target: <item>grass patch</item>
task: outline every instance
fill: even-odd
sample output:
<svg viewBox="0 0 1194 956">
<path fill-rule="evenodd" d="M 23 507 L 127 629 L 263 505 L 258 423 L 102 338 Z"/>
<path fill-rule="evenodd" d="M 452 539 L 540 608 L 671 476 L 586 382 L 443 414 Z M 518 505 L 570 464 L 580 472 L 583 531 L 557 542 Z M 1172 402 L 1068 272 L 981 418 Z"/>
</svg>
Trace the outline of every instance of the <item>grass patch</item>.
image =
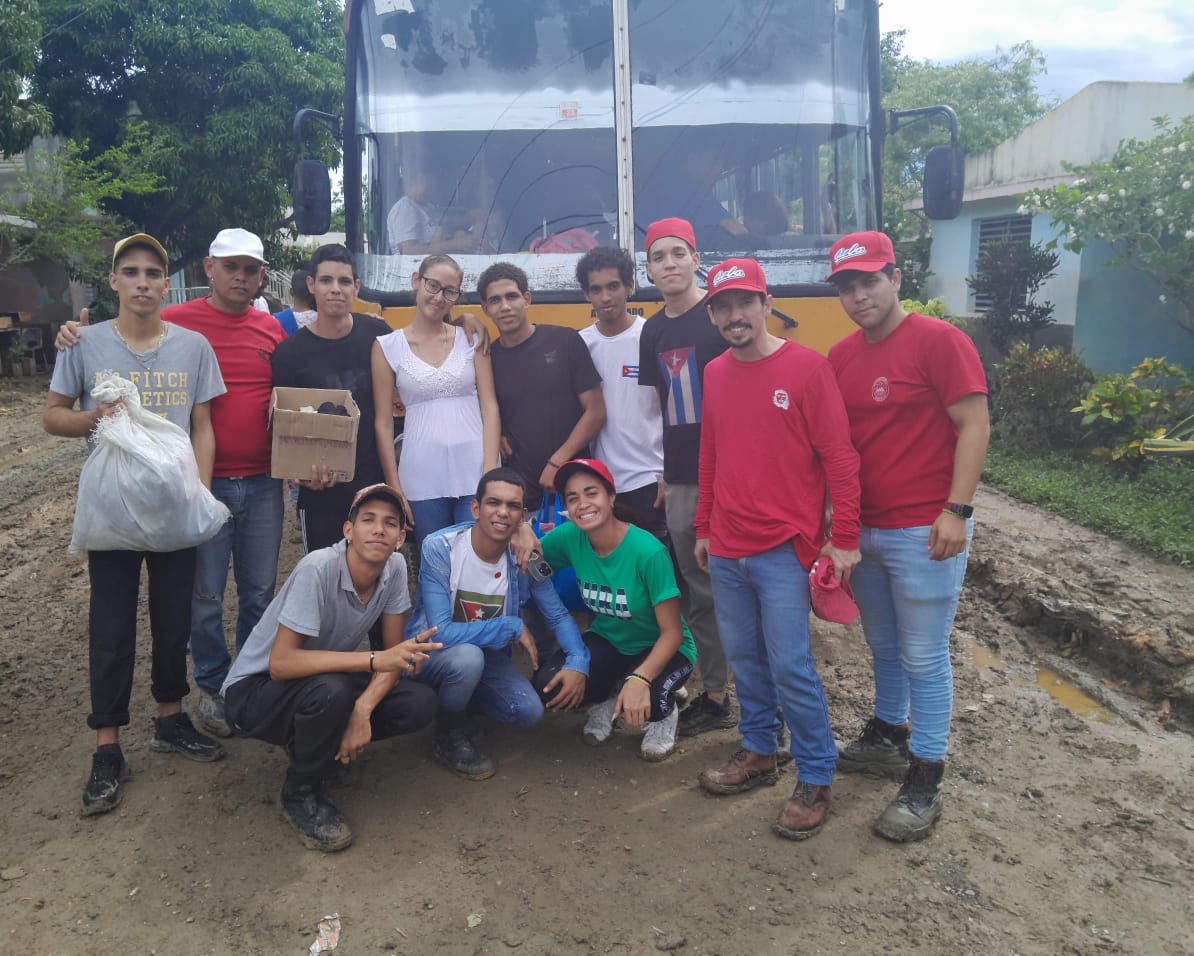
<svg viewBox="0 0 1194 956">
<path fill-rule="evenodd" d="M 1076 459 L 1060 454 L 1027 455 L 991 445 L 983 475 L 983 480 L 1016 498 L 1035 504 L 1084 526 L 1120 538 L 1153 555 L 1181 565 L 1194 564 L 1194 465 L 1187 461 L 1173 460 L 1152 462 L 1137 475 L 1120 475 L 1094 459 Z"/>
</svg>

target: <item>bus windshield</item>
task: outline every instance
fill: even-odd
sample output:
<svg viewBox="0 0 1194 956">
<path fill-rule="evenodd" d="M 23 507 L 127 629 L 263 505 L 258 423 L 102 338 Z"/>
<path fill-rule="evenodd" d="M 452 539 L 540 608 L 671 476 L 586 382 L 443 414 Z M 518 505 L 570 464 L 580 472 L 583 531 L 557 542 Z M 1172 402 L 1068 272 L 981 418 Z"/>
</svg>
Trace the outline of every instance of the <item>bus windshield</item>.
<svg viewBox="0 0 1194 956">
<path fill-rule="evenodd" d="M 869 71 L 878 47 L 871 0 L 379 0 L 366 0 L 355 13 L 349 39 L 351 78 L 346 157 L 350 244 L 358 254 L 362 283 L 372 296 L 397 305 L 423 255 L 445 251 L 460 260 L 469 283 L 493 260 L 512 260 L 528 271 L 535 292 L 576 292 L 573 271 L 578 256 L 597 244 L 634 248 L 645 283 L 643 237 L 650 221 L 672 215 L 690 219 L 707 261 L 735 254 L 758 255 L 776 285 L 817 281 L 832 238 L 877 221 L 871 159 Z M 619 235 L 619 124 L 615 101 L 615 63 L 627 62 L 632 124 L 622 149 L 630 154 L 632 185 L 622 202 L 633 202 L 634 235 Z M 627 50 L 615 51 L 614 2 L 626 5 Z"/>
</svg>

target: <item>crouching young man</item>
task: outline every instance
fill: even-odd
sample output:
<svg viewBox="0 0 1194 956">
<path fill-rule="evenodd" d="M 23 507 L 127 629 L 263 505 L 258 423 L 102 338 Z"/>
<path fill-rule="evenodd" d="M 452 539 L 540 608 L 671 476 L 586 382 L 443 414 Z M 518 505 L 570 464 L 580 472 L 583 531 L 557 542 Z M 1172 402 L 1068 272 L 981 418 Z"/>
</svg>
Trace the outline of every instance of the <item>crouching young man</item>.
<svg viewBox="0 0 1194 956">
<path fill-rule="evenodd" d="M 412 732 L 428 724 L 435 714 L 435 695 L 429 688 L 409 680 L 442 645 L 430 642 L 434 629 L 404 642 L 403 634 L 410 608 L 405 560 L 397 551 L 405 537 L 405 516 L 400 495 L 384 484 L 362 488 L 353 499 L 340 543 L 309 553 L 300 561 L 247 640 L 222 687 L 228 720 L 245 734 L 287 748 L 290 760 L 281 794 L 281 810 L 307 847 L 328 852 L 344 849 L 354 837 L 340 812 L 324 796 L 324 784 L 338 762 L 347 765 L 358 757 L 370 741 Z M 380 616 L 383 650 L 356 650 Z"/>
<path fill-rule="evenodd" d="M 411 635 L 431 626 L 444 647 L 415 678 L 439 694 L 435 755 L 446 767 L 465 779 L 482 780 L 495 774 L 495 762 L 478 747 L 470 715 L 478 712 L 504 723 L 522 727 L 534 726 L 542 719 L 545 699 L 548 710 L 572 710 L 584 700 L 590 654 L 572 617 L 561 602 L 550 580 L 532 581 L 528 573 L 520 572 L 510 545 L 524 518 L 527 488 L 523 476 L 509 467 L 498 467 L 482 475 L 472 506 L 473 519 L 439 531 L 423 540 L 417 602 L 406 632 Z M 563 664 L 540 692 L 515 666 L 510 649 L 517 643 L 528 653 L 533 669 L 538 669 L 537 646 L 518 613 L 532 597 L 563 651 Z"/>
</svg>

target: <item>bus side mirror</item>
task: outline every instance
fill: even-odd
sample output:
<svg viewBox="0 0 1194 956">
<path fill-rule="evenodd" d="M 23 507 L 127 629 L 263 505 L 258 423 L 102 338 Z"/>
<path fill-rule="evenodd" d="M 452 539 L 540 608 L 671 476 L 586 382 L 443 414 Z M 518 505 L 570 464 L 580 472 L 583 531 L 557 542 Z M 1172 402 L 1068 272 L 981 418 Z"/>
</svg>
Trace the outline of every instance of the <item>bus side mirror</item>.
<svg viewBox="0 0 1194 956">
<path fill-rule="evenodd" d="M 323 235 L 329 231 L 331 223 L 331 187 L 330 176 L 327 166 L 318 160 L 300 160 L 295 164 L 294 186 L 292 197 L 294 220 L 298 233 L 305 235 Z"/>
<path fill-rule="evenodd" d="M 961 148 L 941 145 L 932 148 L 926 156 L 923 181 L 923 203 L 926 217 L 931 220 L 951 220 L 956 218 L 961 210 L 964 182 L 964 155 Z"/>
</svg>

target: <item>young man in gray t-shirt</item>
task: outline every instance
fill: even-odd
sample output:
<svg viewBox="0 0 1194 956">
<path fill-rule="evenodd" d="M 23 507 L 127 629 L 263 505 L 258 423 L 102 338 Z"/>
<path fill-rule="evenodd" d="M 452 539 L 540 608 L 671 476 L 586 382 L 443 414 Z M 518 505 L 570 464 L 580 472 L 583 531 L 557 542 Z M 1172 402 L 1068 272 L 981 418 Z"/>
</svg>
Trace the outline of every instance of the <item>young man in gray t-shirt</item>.
<svg viewBox="0 0 1194 956">
<path fill-rule="evenodd" d="M 338 762 L 345 765 L 356 759 L 369 741 L 412 732 L 428 724 L 435 716 L 438 697 L 430 687 L 408 680 L 442 644 L 430 642 L 434 627 L 407 641 L 402 639 L 411 608 L 405 560 L 397 551 L 405 536 L 403 499 L 389 485 L 377 484 L 361 489 L 353 499 L 340 543 L 310 552 L 299 562 L 246 641 L 222 688 L 228 720 L 246 735 L 286 747 L 290 760 L 280 798 L 282 813 L 308 847 L 328 852 L 347 848 L 354 836 L 338 809 L 324 797 L 324 786 Z M 380 618 L 382 649 L 357 650 Z"/>
<path fill-rule="evenodd" d="M 209 763 L 225 755 L 220 743 L 196 731 L 180 705 L 188 690 L 186 658 L 195 563 L 194 547 L 171 552 L 88 551 L 90 585 L 89 646 L 91 709 L 87 724 L 97 732 L 97 748 L 83 796 L 84 815 L 110 811 L 122 799 L 122 784 L 131 774 L 119 745 L 119 728 L 129 723 L 141 564 L 148 565 L 148 595 L 152 642 L 152 694 L 158 705 L 150 748 Z M 159 311 L 168 286 L 168 257 L 157 239 L 140 233 L 119 241 L 115 248 L 109 281 L 121 304 L 114 320 L 81 330 L 79 347 L 58 357 L 43 414 L 43 427 L 52 435 L 89 438 L 100 419 L 116 411 L 119 403 L 100 405 L 90 392 L 102 372 L 114 372 L 138 385 L 141 404 L 188 431 L 202 481 L 210 487 L 215 444 L 208 403 L 226 391 L 213 351 L 203 336 L 163 322 Z M 103 502 L 79 501 L 78 508 L 103 507 Z"/>
</svg>

